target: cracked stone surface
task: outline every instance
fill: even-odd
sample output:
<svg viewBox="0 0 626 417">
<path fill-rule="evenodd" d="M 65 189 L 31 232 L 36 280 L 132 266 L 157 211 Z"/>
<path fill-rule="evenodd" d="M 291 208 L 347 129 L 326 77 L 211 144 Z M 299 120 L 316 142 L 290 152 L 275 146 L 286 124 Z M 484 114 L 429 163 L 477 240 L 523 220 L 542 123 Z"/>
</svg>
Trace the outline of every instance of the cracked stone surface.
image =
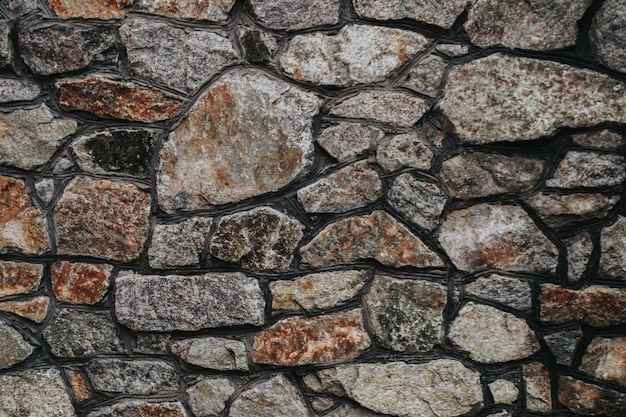
<svg viewBox="0 0 626 417">
<path fill-rule="evenodd" d="M 562 376 L 559 380 L 559 402 L 576 414 L 616 417 L 621 416 L 626 408 L 626 394 L 614 390 L 601 387 L 597 385 L 584 382 L 568 376 Z"/>
<path fill-rule="evenodd" d="M 43 273 L 43 266 L 39 264 L 26 263 L 22 262 L 4 261 L 0 261 L 0 297 L 13 295 L 28 294 L 37 291 L 41 284 Z"/>
<path fill-rule="evenodd" d="M 198 217 L 194 217 L 175 223 L 169 224 L 156 224 L 153 232 L 152 241 L 148 253 L 148 260 L 151 267 L 156 268 L 170 268 L 178 266 L 193 265 L 198 264 L 200 260 L 200 255 L 204 247 L 212 222 L 212 218 Z"/>
<path fill-rule="evenodd" d="M 439 225 L 441 216 L 445 207 L 448 202 L 448 198 L 444 191 L 438 184 L 419 180 L 410 174 L 402 174 L 395 179 L 387 194 L 387 200 L 392 207 L 405 217 L 410 222 L 420 227 L 430 231 L 436 229 Z"/>
<path fill-rule="evenodd" d="M 358 155 L 360 155 L 375 147 L 384 135 L 383 131 L 375 127 L 363 124 L 351 123 L 342 122 L 327 128 L 322 131 L 317 139 L 317 143 L 333 157 L 340 161 L 350 160 Z"/>
<path fill-rule="evenodd" d="M 616 186 L 622 183 L 626 177 L 626 163 L 623 156 L 617 155 L 588 152 L 570 151 L 566 155 L 557 168 L 552 177 L 545 182 L 548 187 L 565 188 L 588 187 L 607 187 Z"/>
<path fill-rule="evenodd" d="M 544 340 L 550 349 L 550 350 L 555 357 L 557 363 L 568 366 L 571 366 L 575 351 L 583 335 L 581 328 L 575 328 L 577 329 L 563 331 L 544 336 Z"/>
<path fill-rule="evenodd" d="M 220 370 L 233 370 L 248 371 L 247 354 L 247 350 L 245 344 L 238 340 L 215 337 L 204 337 L 206 338 L 189 339 L 178 341 L 171 345 L 172 352 L 186 362 L 204 368 Z"/>
<path fill-rule="evenodd" d="M 532 306 L 532 292 L 530 282 L 496 274 L 492 274 L 485 277 L 480 277 L 474 281 L 465 285 L 465 292 L 470 295 L 487 300 L 497 302 L 510 307 L 520 310 L 529 310 Z"/>
<path fill-rule="evenodd" d="M 0 311 L 8 312 L 27 319 L 38 324 L 42 323 L 46 318 L 50 303 L 50 298 L 45 296 L 38 296 L 27 300 L 11 301 L 6 301 L 0 302 Z"/>
<path fill-rule="evenodd" d="M 420 134 L 400 134 L 381 140 L 376 150 L 376 161 L 387 171 L 395 171 L 406 167 L 411 168 L 415 168 L 426 171 L 430 169 L 434 154 L 427 144 L 427 142 Z"/>
<path fill-rule="evenodd" d="M 525 200 L 536 212 L 543 221 L 550 227 L 557 228 L 573 222 L 586 222 L 593 220 L 604 218 L 620 199 L 617 195 L 608 195 L 591 193 L 558 194 L 544 193 L 539 193 Z"/>
<path fill-rule="evenodd" d="M 548 370 L 542 362 L 531 362 L 523 366 L 523 373 L 526 390 L 526 407 L 529 411 L 542 413 L 551 411 L 552 406 L 551 385 Z"/>
<path fill-rule="evenodd" d="M 200 417 L 208 417 L 216 415 L 222 412 L 226 406 L 226 402 L 236 390 L 236 386 L 227 378 L 213 378 L 209 379 L 204 379 L 198 383 L 188 388 L 186 392 L 189 398 L 189 402 L 191 409 L 195 416 Z"/>
<path fill-rule="evenodd" d="M 128 395 L 147 395 L 178 390 L 178 376 L 173 366 L 165 361 L 155 360 L 140 360 L 134 361 L 123 359 L 97 359 L 88 363 L 84 367 L 95 390 L 104 393 L 124 393 Z"/>
</svg>

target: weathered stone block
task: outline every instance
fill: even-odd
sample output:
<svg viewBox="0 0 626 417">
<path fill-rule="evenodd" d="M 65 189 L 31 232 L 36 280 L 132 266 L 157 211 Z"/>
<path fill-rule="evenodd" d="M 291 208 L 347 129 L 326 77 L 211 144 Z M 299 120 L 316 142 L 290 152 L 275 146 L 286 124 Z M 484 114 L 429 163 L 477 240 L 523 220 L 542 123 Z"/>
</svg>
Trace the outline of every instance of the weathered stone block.
<svg viewBox="0 0 626 417">
<path fill-rule="evenodd" d="M 28 300 L 8 301 L 0 302 L 0 311 L 9 312 L 37 323 L 41 323 L 45 320 L 50 302 L 49 296 L 38 296 Z"/>
<path fill-rule="evenodd" d="M 177 266 L 195 265 L 199 263 L 201 254 L 212 223 L 212 218 L 193 217 L 176 223 L 168 224 L 163 224 L 157 223 L 154 229 L 151 243 L 148 252 L 148 259 L 149 263 L 152 268 L 171 268 Z"/>
<path fill-rule="evenodd" d="M 242 392 L 233 402 L 230 409 L 230 417 L 247 417 L 251 416 L 262 417 L 308 417 L 309 413 L 302 397 L 297 388 L 284 375 L 279 374 L 266 381 L 252 387 Z"/>
<path fill-rule="evenodd" d="M 58 300 L 81 304 L 94 304 L 102 300 L 109 288 L 109 279 L 113 266 L 105 264 L 71 263 L 69 262 L 60 262 L 53 265 L 51 269 L 51 275 L 53 291 Z"/>
<path fill-rule="evenodd" d="M 34 352 L 34 347 L 24 339 L 24 337 L 15 329 L 2 321 L 0 321 L 0 369 L 9 368 L 27 359 Z"/>
<path fill-rule="evenodd" d="M 185 361 L 191 364 L 205 368 L 220 370 L 231 370 L 248 371 L 247 350 L 245 344 L 238 340 L 214 337 L 203 337 L 205 338 L 188 339 L 175 342 L 171 346 L 171 351 Z"/>
<path fill-rule="evenodd" d="M 174 367 L 167 362 L 154 360 L 97 359 L 87 363 L 84 367 L 95 390 L 103 393 L 131 395 L 147 395 L 168 392 L 177 391 L 179 387 L 178 376 Z"/>
</svg>

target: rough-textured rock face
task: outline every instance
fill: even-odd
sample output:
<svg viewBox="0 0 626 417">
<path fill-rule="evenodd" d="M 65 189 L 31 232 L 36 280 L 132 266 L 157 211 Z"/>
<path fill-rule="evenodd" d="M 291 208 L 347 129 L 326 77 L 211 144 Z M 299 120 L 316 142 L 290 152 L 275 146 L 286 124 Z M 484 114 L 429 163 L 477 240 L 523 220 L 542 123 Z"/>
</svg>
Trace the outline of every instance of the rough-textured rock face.
<svg viewBox="0 0 626 417">
<path fill-rule="evenodd" d="M 250 13 L 264 26 L 274 29 L 285 29 L 296 30 L 314 26 L 334 24 L 338 22 L 340 3 L 335 0 L 319 0 L 307 1 L 297 0 L 286 2 L 279 0 L 249 0 Z"/>
<path fill-rule="evenodd" d="M 0 261 L 0 297 L 23 294 L 28 294 L 36 291 L 40 285 L 43 273 L 43 265 L 20 262 L 4 261 Z"/>
<path fill-rule="evenodd" d="M 100 408 L 88 414 L 88 417 L 116 417 L 120 416 L 129 417 L 188 417 L 184 407 L 181 403 L 177 402 L 160 402 L 162 403 L 132 400 L 130 401 L 123 401 L 110 406 Z"/>
<path fill-rule="evenodd" d="M 309 415 L 303 399 L 295 386 L 284 375 L 280 374 L 266 381 L 260 383 L 242 392 L 233 402 L 230 409 L 230 417 L 245 417 L 249 416 L 268 417 L 306 417 Z"/>
<path fill-rule="evenodd" d="M 499 404 L 510 404 L 517 400 L 519 393 L 519 391 L 515 384 L 510 381 L 502 379 L 499 379 L 489 384 L 488 383 L 489 389 L 494 399 L 494 403 Z"/>
<path fill-rule="evenodd" d="M 49 297 L 43 296 L 38 296 L 27 300 L 19 301 L 8 301 L 0 302 L 0 311 L 8 312 L 27 319 L 36 323 L 42 323 L 46 318 L 50 301 Z"/>
<path fill-rule="evenodd" d="M 126 9 L 132 5 L 132 0 L 117 0 L 113 1 L 93 0 L 46 0 L 53 12 L 62 19 L 82 18 L 87 19 L 118 19 L 123 17 L 126 13 Z"/>
<path fill-rule="evenodd" d="M 616 417 L 621 416 L 626 408 L 626 395 L 620 392 L 611 389 L 603 388 L 597 385 L 583 382 L 567 376 L 562 376 L 559 381 L 559 402 L 575 413 L 584 415 Z"/>
<path fill-rule="evenodd" d="M 200 262 L 200 255 L 202 251 L 212 223 L 212 219 L 196 217 L 172 224 L 157 224 L 154 229 L 151 244 L 148 253 L 148 258 L 150 266 L 154 268 L 171 268 L 177 266 L 194 265 Z"/>
<path fill-rule="evenodd" d="M 395 171 L 404 167 L 420 169 L 426 171 L 430 169 L 433 153 L 423 138 L 416 134 L 402 134 L 393 136 L 380 142 L 376 150 L 376 161 L 387 171 Z"/>
<path fill-rule="evenodd" d="M 147 395 L 176 390 L 178 386 L 178 378 L 173 366 L 166 362 L 153 360 L 149 361 L 145 360 L 133 361 L 121 359 L 98 359 L 90 362 L 84 366 L 95 390 L 104 393 L 124 393 L 128 395 Z"/>
<path fill-rule="evenodd" d="M 81 304 L 94 304 L 102 300 L 109 288 L 109 278 L 113 268 L 112 265 L 104 264 L 94 264 L 80 263 L 60 262 L 52 266 L 51 271 L 51 277 L 53 290 L 58 300 Z"/>
<path fill-rule="evenodd" d="M 523 366 L 523 373 L 526 390 L 526 408 L 530 411 L 542 413 L 550 411 L 552 405 L 551 386 L 549 374 L 547 369 L 541 362 L 532 362 Z"/>
<path fill-rule="evenodd" d="M 381 20 L 394 20 L 408 18 L 447 28 L 451 26 L 459 15 L 463 12 L 468 2 L 460 0 L 455 0 L 443 2 L 432 0 L 427 0 L 418 2 L 403 0 L 394 0 L 381 3 L 374 0 L 354 0 L 354 6 L 357 14 L 363 17 Z"/>
<path fill-rule="evenodd" d="M 582 371 L 592 375 L 600 379 L 608 381 L 614 381 L 626 387 L 626 371 L 622 365 L 626 359 L 626 338 L 622 337 L 616 338 L 600 338 L 594 338 L 587 348 L 580 367 Z"/>
<path fill-rule="evenodd" d="M 225 403 L 235 391 L 236 387 L 229 379 L 223 378 L 217 378 L 213 379 L 205 379 L 191 387 L 186 391 L 189 398 L 190 407 L 195 416 L 200 417 L 209 417 L 221 413 L 225 407 Z"/>
<path fill-rule="evenodd" d="M 546 181 L 546 185 L 550 187 L 561 188 L 592 187 L 607 187 L 616 186 L 622 183 L 626 177 L 626 164 L 623 156 L 616 155 L 587 152 L 570 151 L 561 162 L 551 178 Z"/>
<path fill-rule="evenodd" d="M 626 278 L 626 217 L 619 215 L 617 221 L 603 230 L 601 236 L 601 242 L 602 252 L 600 262 L 600 268 L 601 272 L 614 278 L 622 279 Z"/>
<path fill-rule="evenodd" d="M 34 347 L 28 343 L 18 331 L 4 322 L 0 322 L 0 369 L 9 368 L 27 359 L 34 352 Z"/>
<path fill-rule="evenodd" d="M 221 22 L 227 20 L 230 11 L 234 4 L 235 0 L 211 0 L 207 1 L 189 0 L 142 0 L 142 9 L 148 12 L 161 15 L 183 19 L 197 19 Z"/>
<path fill-rule="evenodd" d="M 231 339 L 212 337 L 182 340 L 171 344 L 171 350 L 172 352 L 186 362 L 200 367 L 219 370 L 237 370 L 244 371 L 248 370 L 247 355 L 246 345 L 243 342 Z"/>
<path fill-rule="evenodd" d="M 583 334 L 580 328 L 575 328 L 577 329 L 563 331 L 544 336 L 544 340 L 550 349 L 550 350 L 555 357 L 557 363 L 568 366 L 572 364 L 573 357 L 578 344 L 582 338 Z"/>
<path fill-rule="evenodd" d="M 626 49 L 623 44 L 626 39 L 626 14 L 624 10 L 623 2 L 619 0 L 609 0 L 603 3 L 593 20 L 592 27 L 590 32 L 591 40 L 595 55 L 600 62 L 610 68 L 622 72 L 626 70 Z"/>
<path fill-rule="evenodd" d="M 35 82 L 23 79 L 0 78 L 0 103 L 8 103 L 18 101 L 28 101 L 33 99 L 40 95 L 41 91 L 41 87 Z"/>
<path fill-rule="evenodd" d="M 448 201 L 448 197 L 439 185 L 431 182 L 421 181 L 409 174 L 402 174 L 395 179 L 387 194 L 387 200 L 392 207 L 409 221 L 414 224 L 426 230 L 434 230 L 439 224 L 441 215 Z"/>
<path fill-rule="evenodd" d="M 448 66 L 445 60 L 435 55 L 431 55 L 418 61 L 409 71 L 403 86 L 422 94 L 433 97 L 437 95 L 444 76 L 444 72 Z"/>
<path fill-rule="evenodd" d="M 604 218 L 619 200 L 619 196 L 590 193 L 559 194 L 541 193 L 528 198 L 526 201 L 535 211 L 544 222 L 551 227 L 557 228 L 573 222 L 578 222 Z"/>
<path fill-rule="evenodd" d="M 493 274 L 486 277 L 481 277 L 470 283 L 465 286 L 465 292 L 470 295 L 479 298 L 495 302 L 520 310 L 527 310 L 531 308 L 532 304 L 532 293 L 530 283 L 519 279 Z"/>
<path fill-rule="evenodd" d="M 588 148 L 609 149 L 614 149 L 624 144 L 624 140 L 621 135 L 608 129 L 605 129 L 597 132 L 585 133 L 572 135 L 572 139 L 574 143 Z"/>
<path fill-rule="evenodd" d="M 333 157 L 340 161 L 348 160 L 367 151 L 376 145 L 384 135 L 383 131 L 375 127 L 362 124 L 348 123 L 341 123 L 324 129 L 317 138 L 317 143 Z"/>
</svg>

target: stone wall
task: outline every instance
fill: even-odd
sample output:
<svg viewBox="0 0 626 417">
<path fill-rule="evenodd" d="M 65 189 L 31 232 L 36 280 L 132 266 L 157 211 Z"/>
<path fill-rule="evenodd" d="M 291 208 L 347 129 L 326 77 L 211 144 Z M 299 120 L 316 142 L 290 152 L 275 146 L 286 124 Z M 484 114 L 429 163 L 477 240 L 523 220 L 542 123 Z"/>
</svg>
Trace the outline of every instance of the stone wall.
<svg viewBox="0 0 626 417">
<path fill-rule="evenodd" d="M 624 416 L 626 412 L 626 163 L 626 1 L 384 0 L 1 0 L 0 5 L 0 172 L 0 417 L 289 417 Z"/>
</svg>

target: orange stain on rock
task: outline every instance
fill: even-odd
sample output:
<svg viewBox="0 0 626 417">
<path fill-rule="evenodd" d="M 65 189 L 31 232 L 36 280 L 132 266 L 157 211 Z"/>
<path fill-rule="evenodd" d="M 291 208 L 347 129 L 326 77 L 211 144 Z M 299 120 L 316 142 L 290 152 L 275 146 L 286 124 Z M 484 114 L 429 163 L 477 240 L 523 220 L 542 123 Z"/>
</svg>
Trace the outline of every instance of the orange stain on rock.
<svg viewBox="0 0 626 417">
<path fill-rule="evenodd" d="M 9 312 L 28 319 L 36 323 L 42 323 L 46 317 L 49 305 L 49 298 L 46 296 L 41 296 L 28 300 L 10 301 L 0 302 L 0 311 Z"/>
<path fill-rule="evenodd" d="M 73 370 L 68 371 L 70 384 L 75 397 L 80 402 L 82 402 L 90 399 L 93 395 L 89 388 L 86 380 L 84 376 L 80 371 Z"/>
<path fill-rule="evenodd" d="M 132 5 L 132 0 L 48 0 L 48 3 L 56 15 L 62 19 L 82 18 L 91 19 L 102 19 L 104 20 L 121 18 L 126 14 L 124 9 Z"/>
<path fill-rule="evenodd" d="M 60 262 L 52 266 L 51 270 L 53 291 L 59 300 L 75 303 L 84 304 L 94 304 L 101 300 L 107 292 L 109 285 L 109 277 L 113 266 L 105 264 L 94 264 L 80 263 Z"/>
</svg>

